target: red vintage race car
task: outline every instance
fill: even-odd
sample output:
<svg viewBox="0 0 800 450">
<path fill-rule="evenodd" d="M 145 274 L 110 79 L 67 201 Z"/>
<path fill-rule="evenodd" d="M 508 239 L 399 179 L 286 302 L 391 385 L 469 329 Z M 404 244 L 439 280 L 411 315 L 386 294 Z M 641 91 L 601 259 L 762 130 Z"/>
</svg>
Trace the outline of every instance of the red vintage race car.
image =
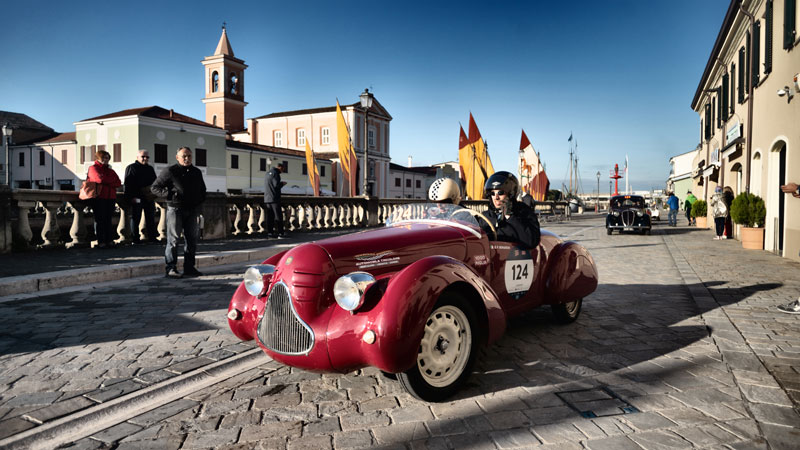
<svg viewBox="0 0 800 450">
<path fill-rule="evenodd" d="M 492 228 L 480 213 L 454 205 L 414 204 L 398 209 L 384 227 L 298 245 L 248 269 L 229 306 L 228 318 L 231 331 L 244 341 L 256 338 L 259 346 L 274 359 L 286 365 L 314 371 L 346 373 L 369 365 L 394 375 L 411 395 L 426 401 L 442 401 L 456 392 L 469 376 L 479 347 L 503 336 L 508 318 L 547 304 L 559 323 L 570 323 L 578 318 L 583 298 L 597 289 L 598 277 L 593 257 L 578 243 L 563 240 L 544 230 L 539 247 L 531 249 L 509 242 L 495 241 Z"/>
</svg>

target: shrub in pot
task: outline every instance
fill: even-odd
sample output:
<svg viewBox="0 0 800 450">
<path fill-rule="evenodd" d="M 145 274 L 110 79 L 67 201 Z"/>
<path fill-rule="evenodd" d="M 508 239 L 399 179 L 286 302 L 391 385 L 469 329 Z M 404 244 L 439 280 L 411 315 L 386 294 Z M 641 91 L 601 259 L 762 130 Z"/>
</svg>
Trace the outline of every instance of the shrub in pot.
<svg viewBox="0 0 800 450">
<path fill-rule="evenodd" d="M 707 211 L 708 205 L 706 201 L 702 200 L 697 200 L 692 206 L 691 212 L 691 216 L 696 219 L 697 227 L 702 228 L 707 228 Z"/>
<path fill-rule="evenodd" d="M 733 201 L 730 208 L 731 219 L 736 223 L 742 226 L 742 244 L 744 248 L 755 249 L 763 249 L 763 242 L 764 230 L 763 226 L 765 222 L 766 210 L 763 199 L 756 195 L 747 192 L 743 192 L 736 196 Z"/>
</svg>

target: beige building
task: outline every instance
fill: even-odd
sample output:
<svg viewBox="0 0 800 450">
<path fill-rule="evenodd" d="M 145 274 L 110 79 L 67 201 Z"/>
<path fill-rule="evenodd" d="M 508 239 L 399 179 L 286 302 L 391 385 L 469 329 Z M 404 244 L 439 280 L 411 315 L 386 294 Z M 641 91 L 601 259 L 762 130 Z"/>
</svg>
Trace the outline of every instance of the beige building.
<svg viewBox="0 0 800 450">
<path fill-rule="evenodd" d="M 248 104 L 244 100 L 245 81 L 244 72 L 247 67 L 243 60 L 236 58 L 224 28 L 214 54 L 201 61 L 204 67 L 206 123 L 224 128 L 233 140 L 268 147 L 304 151 L 307 141 L 319 160 L 334 162 L 329 175 L 330 187 L 341 196 L 349 196 L 338 163 L 338 140 L 335 105 L 326 107 L 273 113 L 244 120 L 244 107 Z M 388 197 L 390 149 L 390 128 L 391 114 L 372 96 L 373 104 L 365 110 L 360 102 L 340 105 L 359 161 L 357 175 L 357 194 L 361 196 L 364 183 L 363 171 L 365 140 L 368 148 L 368 167 L 367 188 L 370 194 L 381 197 Z M 367 123 L 365 132 L 365 118 Z"/>
<path fill-rule="evenodd" d="M 778 186 L 786 182 L 800 182 L 800 103 L 798 77 L 800 70 L 800 41 L 797 28 L 800 16 L 795 0 L 732 0 L 690 106 L 700 115 L 700 148 L 692 166 L 693 192 L 700 198 L 710 199 L 717 185 L 731 190 L 735 195 L 746 191 L 762 196 L 767 206 L 764 249 L 800 261 L 800 200 L 781 193 Z"/>
</svg>

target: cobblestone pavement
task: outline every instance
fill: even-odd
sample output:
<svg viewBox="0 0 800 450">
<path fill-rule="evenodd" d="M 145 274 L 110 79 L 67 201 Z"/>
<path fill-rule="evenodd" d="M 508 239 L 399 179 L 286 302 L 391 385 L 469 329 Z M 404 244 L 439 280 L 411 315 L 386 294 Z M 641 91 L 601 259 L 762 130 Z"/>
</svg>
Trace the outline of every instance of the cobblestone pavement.
<svg viewBox="0 0 800 450">
<path fill-rule="evenodd" d="M 545 308 L 510 321 L 506 336 L 482 352 L 468 386 L 448 404 L 421 403 L 403 392 L 398 383 L 372 368 L 349 374 L 318 374 L 292 369 L 266 359 L 263 364 L 72 443 L 68 448 L 167 449 L 215 448 L 338 449 L 350 448 L 475 449 L 539 448 L 548 449 L 702 448 L 767 449 L 797 448 L 800 437 L 800 416 L 797 411 L 800 382 L 800 317 L 781 314 L 774 307 L 800 296 L 800 265 L 764 252 L 743 250 L 738 241 L 712 241 L 711 231 L 657 226 L 652 237 L 629 234 L 607 236 L 599 218 L 549 225 L 545 227 L 587 246 L 598 264 L 601 283 L 596 292 L 585 299 L 580 319 L 569 326 L 556 326 Z M 241 343 L 229 333 L 224 314 L 230 295 L 240 279 L 241 268 L 219 268 L 194 281 L 151 278 L 88 291 L 0 304 L 0 439 L 252 349 L 253 343 Z"/>
</svg>

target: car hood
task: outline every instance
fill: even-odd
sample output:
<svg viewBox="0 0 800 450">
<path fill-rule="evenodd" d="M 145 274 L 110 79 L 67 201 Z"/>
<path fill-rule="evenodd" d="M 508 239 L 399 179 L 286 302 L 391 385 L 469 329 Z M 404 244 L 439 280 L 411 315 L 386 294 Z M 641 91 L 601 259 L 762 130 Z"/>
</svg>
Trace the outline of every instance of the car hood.
<svg viewBox="0 0 800 450">
<path fill-rule="evenodd" d="M 406 224 L 359 232 L 323 240 L 315 243 L 329 254 L 337 273 L 341 275 L 355 271 L 366 271 L 375 274 L 399 270 L 417 260 L 432 255 L 445 255 L 461 261 L 466 260 L 466 247 L 465 240 L 469 233 L 447 225 L 427 224 Z"/>
</svg>

